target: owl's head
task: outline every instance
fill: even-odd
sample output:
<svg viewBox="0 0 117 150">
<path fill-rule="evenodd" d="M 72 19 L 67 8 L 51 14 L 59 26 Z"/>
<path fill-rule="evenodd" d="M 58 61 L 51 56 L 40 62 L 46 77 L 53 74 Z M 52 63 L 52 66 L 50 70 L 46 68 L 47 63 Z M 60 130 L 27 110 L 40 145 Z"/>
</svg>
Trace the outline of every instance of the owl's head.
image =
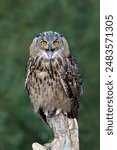
<svg viewBox="0 0 117 150">
<path fill-rule="evenodd" d="M 67 41 L 64 37 L 64 36 L 56 32 L 50 31 L 46 32 L 45 32 L 37 34 L 32 43 L 30 49 L 30 53 L 31 57 L 33 55 L 39 56 L 41 58 L 49 60 L 56 58 L 61 57 L 65 58 L 69 56 L 69 49 Z"/>
</svg>

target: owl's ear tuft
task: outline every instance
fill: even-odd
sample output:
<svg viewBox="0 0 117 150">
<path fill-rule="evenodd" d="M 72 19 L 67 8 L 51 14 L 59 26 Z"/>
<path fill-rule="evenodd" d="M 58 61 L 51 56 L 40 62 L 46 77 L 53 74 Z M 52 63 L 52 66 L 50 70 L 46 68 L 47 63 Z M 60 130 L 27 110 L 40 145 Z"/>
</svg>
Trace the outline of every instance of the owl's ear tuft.
<svg viewBox="0 0 117 150">
<path fill-rule="evenodd" d="M 37 37 L 41 36 L 41 33 L 36 33 L 35 37 Z"/>
<path fill-rule="evenodd" d="M 64 35 L 62 34 L 59 35 L 62 37 L 64 37 Z"/>
</svg>

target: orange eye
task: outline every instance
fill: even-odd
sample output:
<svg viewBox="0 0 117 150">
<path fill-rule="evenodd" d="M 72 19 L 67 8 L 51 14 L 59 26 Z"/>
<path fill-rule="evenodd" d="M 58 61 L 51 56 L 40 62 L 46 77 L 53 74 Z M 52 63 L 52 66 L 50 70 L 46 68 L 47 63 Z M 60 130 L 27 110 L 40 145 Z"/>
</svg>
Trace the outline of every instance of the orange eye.
<svg viewBox="0 0 117 150">
<path fill-rule="evenodd" d="M 59 44 L 59 41 L 55 41 L 52 43 L 56 46 L 60 45 Z"/>
<path fill-rule="evenodd" d="M 40 42 L 41 46 L 44 46 L 48 43 L 46 41 L 42 41 Z"/>
</svg>

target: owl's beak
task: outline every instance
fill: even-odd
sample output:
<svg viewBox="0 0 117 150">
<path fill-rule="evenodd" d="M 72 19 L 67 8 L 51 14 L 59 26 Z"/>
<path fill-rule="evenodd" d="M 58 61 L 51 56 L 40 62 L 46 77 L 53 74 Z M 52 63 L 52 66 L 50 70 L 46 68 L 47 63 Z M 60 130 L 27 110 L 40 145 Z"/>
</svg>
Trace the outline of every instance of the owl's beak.
<svg viewBox="0 0 117 150">
<path fill-rule="evenodd" d="M 52 45 L 50 43 L 48 46 L 47 54 L 50 60 L 51 59 L 52 59 L 53 52 Z"/>
</svg>

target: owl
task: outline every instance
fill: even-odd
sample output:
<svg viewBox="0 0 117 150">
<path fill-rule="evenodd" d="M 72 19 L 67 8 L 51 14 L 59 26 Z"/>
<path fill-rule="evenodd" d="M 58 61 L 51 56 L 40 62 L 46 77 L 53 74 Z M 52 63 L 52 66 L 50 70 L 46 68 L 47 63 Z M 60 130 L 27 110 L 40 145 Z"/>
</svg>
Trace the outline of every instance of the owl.
<svg viewBox="0 0 117 150">
<path fill-rule="evenodd" d="M 46 32 L 45 32 L 37 34 L 34 39 L 30 47 L 30 56 L 27 65 L 26 73 L 25 86 L 28 92 L 30 100 L 35 112 L 46 122 L 47 117 L 53 117 L 62 113 L 67 117 L 71 118 L 75 118 L 78 116 L 79 104 L 80 96 L 81 96 L 83 92 L 82 87 L 82 77 L 79 71 L 77 63 L 74 57 L 70 54 L 68 43 L 66 39 L 63 35 L 56 32 L 50 31 Z"/>
</svg>

